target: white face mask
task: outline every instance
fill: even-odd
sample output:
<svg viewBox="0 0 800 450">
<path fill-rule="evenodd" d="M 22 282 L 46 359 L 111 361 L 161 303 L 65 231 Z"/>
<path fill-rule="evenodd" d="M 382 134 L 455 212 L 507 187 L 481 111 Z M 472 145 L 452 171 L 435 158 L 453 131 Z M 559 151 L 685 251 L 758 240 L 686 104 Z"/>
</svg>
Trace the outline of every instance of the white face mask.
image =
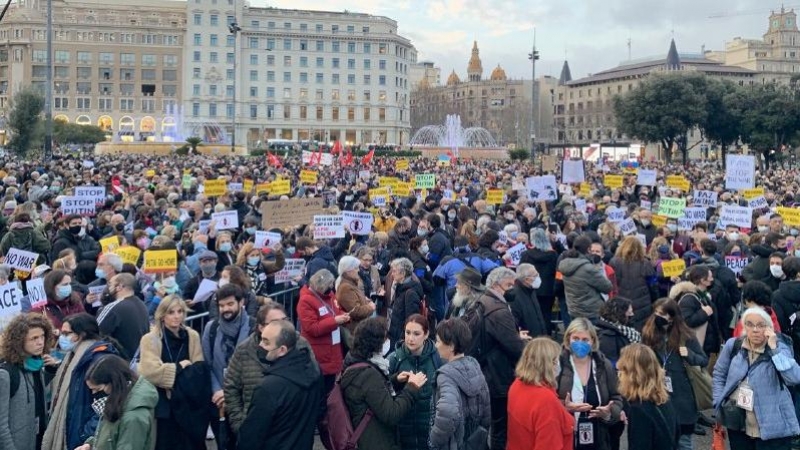
<svg viewBox="0 0 800 450">
<path fill-rule="evenodd" d="M 538 289 L 541 285 L 542 284 L 542 280 L 541 277 L 537 276 L 534 280 L 532 284 L 532 288 L 534 289 Z"/>
<path fill-rule="evenodd" d="M 219 279 L 218 284 L 219 287 L 222 287 L 228 284 L 229 284 L 229 279 L 221 279 L 223 278 Z"/>
<path fill-rule="evenodd" d="M 560 376 L 562 368 L 561 370 L 561 367 L 560 360 L 557 360 L 554 369 L 555 377 L 556 379 Z"/>
<path fill-rule="evenodd" d="M 728 240 L 732 242 L 734 241 L 738 241 L 739 237 L 739 233 L 737 232 L 732 232 L 728 234 Z"/>
<path fill-rule="evenodd" d="M 759 232 L 762 233 L 764 233 L 768 231 L 769 229 L 769 227 L 767 226 L 761 225 L 757 227 Z"/>
<path fill-rule="evenodd" d="M 781 266 L 775 265 L 771 266 L 770 267 L 770 271 L 773 277 L 778 278 L 782 278 L 784 274 Z"/>
<path fill-rule="evenodd" d="M 383 344 L 381 351 L 381 355 L 384 356 L 388 354 L 390 350 L 390 342 L 387 338 Z"/>
</svg>

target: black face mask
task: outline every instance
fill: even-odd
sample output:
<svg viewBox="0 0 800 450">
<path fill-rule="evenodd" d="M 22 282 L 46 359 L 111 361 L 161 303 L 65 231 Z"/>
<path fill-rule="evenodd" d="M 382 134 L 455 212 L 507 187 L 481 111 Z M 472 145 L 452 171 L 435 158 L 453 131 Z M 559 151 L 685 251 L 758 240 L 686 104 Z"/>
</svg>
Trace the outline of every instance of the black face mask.
<svg viewBox="0 0 800 450">
<path fill-rule="evenodd" d="M 121 223 L 119 223 L 114 226 L 114 227 L 117 232 L 121 232 L 124 231 L 125 224 Z"/>
<path fill-rule="evenodd" d="M 264 349 L 262 347 L 258 346 L 256 350 L 258 360 L 263 364 L 269 365 L 271 363 L 270 362 L 267 358 L 267 354 L 268 352 Z"/>
<path fill-rule="evenodd" d="M 195 218 L 196 212 L 194 210 L 190 210 L 188 213 L 188 216 L 193 219 Z"/>
<path fill-rule="evenodd" d="M 68 228 L 68 229 L 70 233 L 77 236 L 80 232 L 82 227 L 80 226 L 72 226 Z"/>
<path fill-rule="evenodd" d="M 591 255 L 588 255 L 590 260 L 593 264 L 598 264 L 600 261 L 601 263 L 602 258 L 601 256 L 593 254 L 589 254 Z"/>
<path fill-rule="evenodd" d="M 668 328 L 671 324 L 669 320 L 663 317 L 656 315 L 654 319 L 655 325 L 660 328 Z"/>
<path fill-rule="evenodd" d="M 108 394 L 102 391 L 99 391 L 95 393 L 92 393 L 92 399 L 95 400 L 101 399 L 109 396 L 108 395 Z"/>
</svg>

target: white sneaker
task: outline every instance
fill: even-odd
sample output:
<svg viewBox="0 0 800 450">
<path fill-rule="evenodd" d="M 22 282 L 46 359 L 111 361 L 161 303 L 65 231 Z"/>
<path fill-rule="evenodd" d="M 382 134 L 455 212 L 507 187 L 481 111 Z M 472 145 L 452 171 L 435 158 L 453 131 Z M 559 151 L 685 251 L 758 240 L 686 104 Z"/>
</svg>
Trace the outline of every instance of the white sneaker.
<svg viewBox="0 0 800 450">
<path fill-rule="evenodd" d="M 206 440 L 214 440 L 215 438 L 215 436 L 210 425 L 209 425 L 207 429 L 206 438 Z"/>
</svg>

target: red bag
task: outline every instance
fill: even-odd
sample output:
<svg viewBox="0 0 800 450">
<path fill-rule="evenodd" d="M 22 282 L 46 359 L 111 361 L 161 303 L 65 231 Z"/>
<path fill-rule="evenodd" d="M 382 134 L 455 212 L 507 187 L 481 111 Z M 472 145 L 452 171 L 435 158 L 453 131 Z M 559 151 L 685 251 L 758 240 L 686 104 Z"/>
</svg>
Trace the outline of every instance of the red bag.
<svg viewBox="0 0 800 450">
<path fill-rule="evenodd" d="M 328 450 L 357 450 L 358 441 L 373 416 L 373 411 L 369 408 L 354 431 L 348 409 L 344 398 L 340 383 L 342 374 L 353 368 L 369 367 L 369 363 L 354 363 L 338 376 L 334 386 L 327 398 L 327 409 L 324 417 L 321 422 L 320 431 L 320 438 L 324 447 Z"/>
</svg>

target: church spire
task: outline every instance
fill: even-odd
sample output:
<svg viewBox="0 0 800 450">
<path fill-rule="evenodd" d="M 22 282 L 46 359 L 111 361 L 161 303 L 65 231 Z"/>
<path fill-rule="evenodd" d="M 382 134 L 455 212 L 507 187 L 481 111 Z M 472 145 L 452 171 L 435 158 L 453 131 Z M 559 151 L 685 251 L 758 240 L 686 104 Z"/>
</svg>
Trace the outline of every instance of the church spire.
<svg viewBox="0 0 800 450">
<path fill-rule="evenodd" d="M 483 70 L 478 48 L 477 41 L 474 41 L 470 60 L 469 60 L 467 72 L 469 81 L 480 81 L 482 77 Z"/>
<path fill-rule="evenodd" d="M 666 61 L 666 70 L 681 70 L 681 61 L 675 43 L 674 38 L 671 41 L 671 42 Z"/>
<path fill-rule="evenodd" d="M 571 73 L 571 71 L 567 60 L 565 60 L 563 65 L 562 68 L 558 84 L 560 85 L 564 85 L 572 80 Z"/>
</svg>

